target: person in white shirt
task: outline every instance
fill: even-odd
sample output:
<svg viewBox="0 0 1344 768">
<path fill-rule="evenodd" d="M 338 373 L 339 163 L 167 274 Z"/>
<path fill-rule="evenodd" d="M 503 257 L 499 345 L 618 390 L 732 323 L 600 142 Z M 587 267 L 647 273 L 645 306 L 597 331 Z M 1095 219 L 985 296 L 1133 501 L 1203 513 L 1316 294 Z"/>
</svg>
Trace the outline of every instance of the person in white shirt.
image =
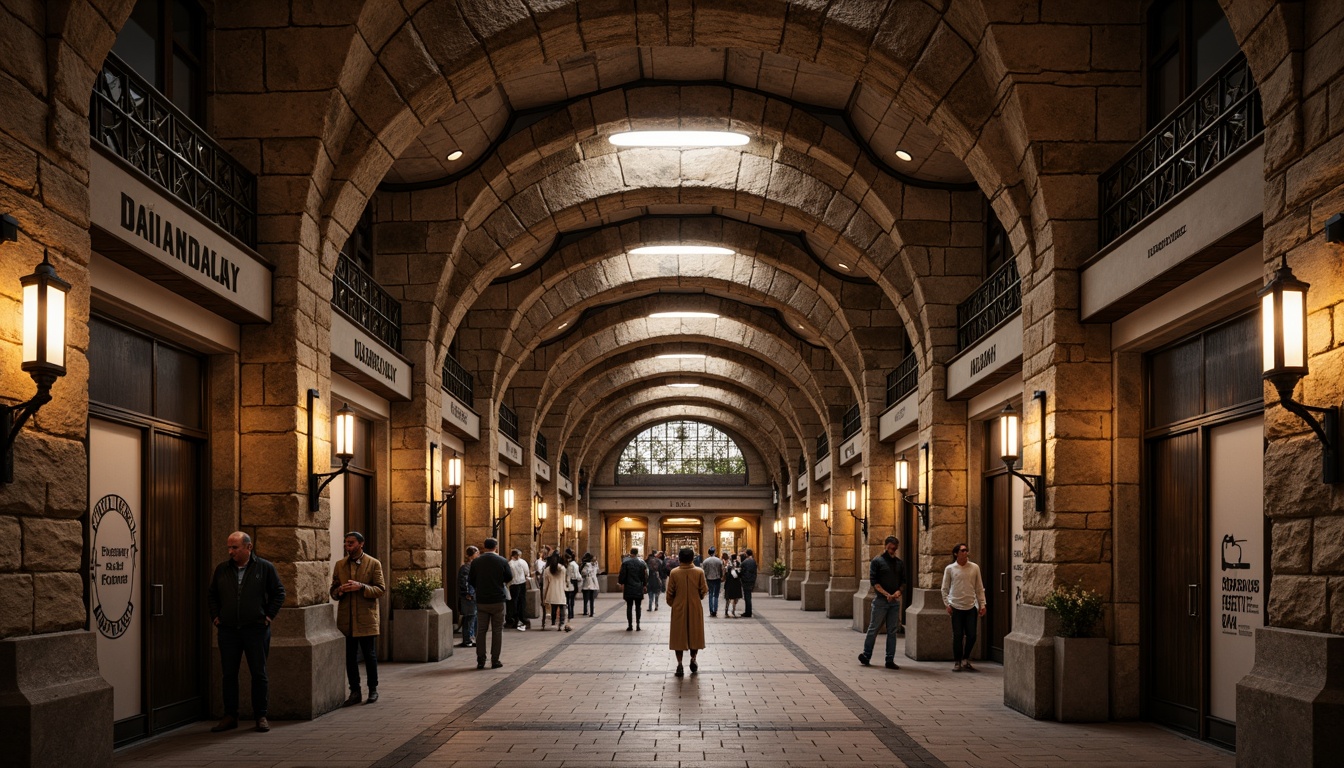
<svg viewBox="0 0 1344 768">
<path fill-rule="evenodd" d="M 977 637 L 978 618 L 985 615 L 987 608 L 986 597 L 978 564 L 969 561 L 969 551 L 966 543 L 958 543 L 953 550 L 955 561 L 945 568 L 942 581 L 942 597 L 952 621 L 955 671 L 977 671 L 970 662 L 971 652 Z"/>
<path fill-rule="evenodd" d="M 527 586 L 530 574 L 528 564 L 523 560 L 521 550 L 515 548 L 511 552 L 509 563 L 513 578 L 509 585 L 510 597 L 508 616 L 505 627 L 525 631 L 530 625 L 530 621 L 526 615 L 526 596 Z"/>
<path fill-rule="evenodd" d="M 538 558 L 535 563 L 533 572 L 537 581 L 537 589 L 544 592 L 544 581 L 543 574 L 546 569 L 549 556 L 553 550 L 550 545 L 543 545 Z M 543 599 L 542 604 L 541 629 L 545 629 L 547 613 Z"/>
</svg>

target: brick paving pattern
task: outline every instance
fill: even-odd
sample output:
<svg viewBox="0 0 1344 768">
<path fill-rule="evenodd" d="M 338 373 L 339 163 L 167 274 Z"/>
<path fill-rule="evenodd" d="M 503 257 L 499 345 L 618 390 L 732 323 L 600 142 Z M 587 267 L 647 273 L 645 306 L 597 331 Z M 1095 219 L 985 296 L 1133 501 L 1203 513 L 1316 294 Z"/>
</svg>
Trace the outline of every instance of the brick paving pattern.
<svg viewBox="0 0 1344 768">
<path fill-rule="evenodd" d="M 758 599 L 755 619 L 706 619 L 709 648 L 702 652 L 699 675 L 677 679 L 672 654 L 666 648 L 668 611 L 645 615 L 642 633 L 625 632 L 623 603 L 604 595 L 597 619 L 577 619 L 575 633 L 511 632 L 506 635 L 502 669 L 477 671 L 473 653 L 461 653 L 437 664 L 386 664 L 380 667 L 382 697 L 377 705 L 350 707 L 309 722 L 275 722 L 269 735 L 240 730 L 216 736 L 206 721 L 118 752 L 118 766 L 273 768 L 380 766 L 384 768 L 641 765 L 735 768 L 866 765 L 1022 768 L 1085 762 L 1091 767 L 1159 765 L 1232 768 L 1233 755 L 1141 722 L 1071 725 L 1029 719 L 1003 706 L 1001 667 L 985 663 L 978 674 L 953 674 L 948 663 L 917 663 L 898 654 L 901 671 L 860 667 L 855 659 L 863 639 L 847 625 L 780 600 Z"/>
</svg>

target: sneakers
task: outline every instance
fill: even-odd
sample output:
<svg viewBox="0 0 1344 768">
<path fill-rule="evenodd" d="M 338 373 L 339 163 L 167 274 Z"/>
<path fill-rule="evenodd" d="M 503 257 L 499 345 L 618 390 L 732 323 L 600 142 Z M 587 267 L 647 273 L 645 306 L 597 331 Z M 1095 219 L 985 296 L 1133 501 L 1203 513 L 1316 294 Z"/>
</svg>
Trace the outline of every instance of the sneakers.
<svg viewBox="0 0 1344 768">
<path fill-rule="evenodd" d="M 256 721 L 254 730 L 258 732 L 270 732 L 270 726 L 267 718 L 263 716 Z"/>
<path fill-rule="evenodd" d="M 514 628 L 518 631 L 523 632 L 527 631 L 527 626 L 522 624 L 519 624 Z"/>
<path fill-rule="evenodd" d="M 348 707 L 359 704 L 362 700 L 362 696 L 360 692 L 352 692 L 342 705 L 344 707 Z"/>
<path fill-rule="evenodd" d="M 859 654 L 858 659 L 859 663 L 864 666 L 870 666 L 870 661 L 869 657 L 863 654 Z"/>
<path fill-rule="evenodd" d="M 210 729 L 213 734 L 235 729 L 238 727 L 238 721 L 236 717 L 230 716 L 226 716 L 215 726 Z"/>
<path fill-rule="evenodd" d="M 899 665 L 892 660 L 886 660 L 885 666 L 887 669 L 896 670 L 900 669 Z"/>
</svg>

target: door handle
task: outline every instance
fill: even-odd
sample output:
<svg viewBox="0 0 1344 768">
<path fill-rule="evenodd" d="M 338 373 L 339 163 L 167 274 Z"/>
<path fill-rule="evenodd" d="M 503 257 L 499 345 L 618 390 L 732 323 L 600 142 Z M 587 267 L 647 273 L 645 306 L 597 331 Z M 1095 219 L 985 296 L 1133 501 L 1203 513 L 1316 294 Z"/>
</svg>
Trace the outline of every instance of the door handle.
<svg viewBox="0 0 1344 768">
<path fill-rule="evenodd" d="M 151 616 L 156 617 L 164 616 L 164 584 L 151 584 Z"/>
<path fill-rule="evenodd" d="M 1188 615 L 1191 617 L 1198 617 L 1197 605 L 1198 599 L 1198 584 L 1188 584 Z"/>
<path fill-rule="evenodd" d="M 1001 572 L 1000 577 L 1000 593 L 1006 593 L 1007 589 L 1006 584 L 1008 574 L 1005 572 Z"/>
</svg>

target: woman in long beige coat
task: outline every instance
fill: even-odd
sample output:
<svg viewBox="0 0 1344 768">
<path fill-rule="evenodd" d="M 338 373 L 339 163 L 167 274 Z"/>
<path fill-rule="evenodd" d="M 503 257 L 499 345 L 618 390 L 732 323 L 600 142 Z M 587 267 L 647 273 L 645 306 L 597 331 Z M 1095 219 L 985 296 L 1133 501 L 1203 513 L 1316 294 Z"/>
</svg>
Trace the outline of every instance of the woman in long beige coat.
<svg viewBox="0 0 1344 768">
<path fill-rule="evenodd" d="M 678 554 L 680 565 L 671 571 L 666 584 L 666 600 L 671 609 L 669 646 L 675 653 L 677 661 L 676 677 L 684 676 L 682 663 L 684 650 L 689 650 L 691 655 L 690 666 L 692 674 L 698 673 L 697 652 L 705 647 L 704 620 L 702 599 L 708 594 L 707 582 L 703 570 L 693 564 L 694 552 L 691 548 L 682 548 Z"/>
</svg>

